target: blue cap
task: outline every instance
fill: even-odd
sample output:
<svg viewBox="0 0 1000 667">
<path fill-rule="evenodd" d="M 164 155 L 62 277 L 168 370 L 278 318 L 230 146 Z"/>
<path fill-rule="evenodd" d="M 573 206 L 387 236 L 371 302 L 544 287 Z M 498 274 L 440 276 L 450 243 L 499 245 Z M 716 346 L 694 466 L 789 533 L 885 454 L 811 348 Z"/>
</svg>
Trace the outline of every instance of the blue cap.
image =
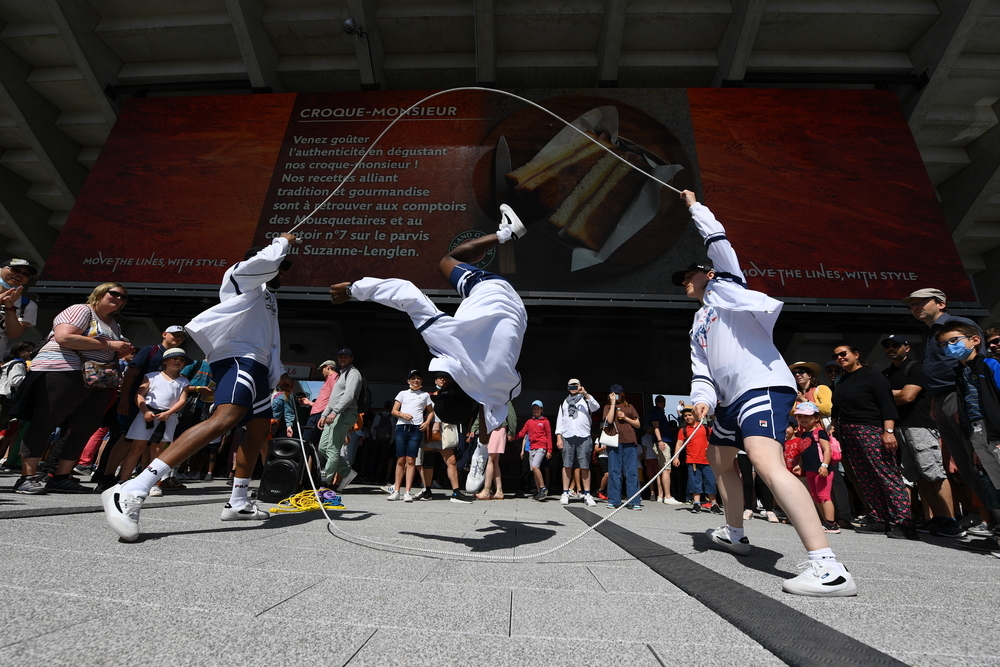
<svg viewBox="0 0 1000 667">
<path fill-rule="evenodd" d="M 623 394 L 623 389 L 621 385 L 619 384 L 615 384 L 610 387 L 610 392 L 612 393 L 619 394 Z"/>
<path fill-rule="evenodd" d="M 543 404 L 540 400 L 536 400 L 531 403 L 532 407 L 537 406 L 541 408 L 545 408 Z"/>
<path fill-rule="evenodd" d="M 349 348 L 343 348 L 338 351 L 338 356 L 341 355 L 345 355 L 353 357 L 354 355 L 351 349 Z"/>
</svg>

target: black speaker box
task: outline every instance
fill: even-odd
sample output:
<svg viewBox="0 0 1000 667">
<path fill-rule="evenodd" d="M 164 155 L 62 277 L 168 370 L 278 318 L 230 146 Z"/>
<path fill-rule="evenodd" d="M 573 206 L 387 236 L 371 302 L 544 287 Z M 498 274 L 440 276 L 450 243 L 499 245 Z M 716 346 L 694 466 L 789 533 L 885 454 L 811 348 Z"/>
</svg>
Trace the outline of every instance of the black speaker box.
<svg viewBox="0 0 1000 667">
<path fill-rule="evenodd" d="M 294 438 L 275 438 L 270 441 L 268 456 L 261 475 L 258 498 L 265 502 L 276 503 L 298 493 L 308 486 L 306 474 L 307 461 L 303 457 L 301 440 Z M 319 457 L 313 445 L 305 442 L 305 449 L 313 469 L 314 480 L 319 481 L 318 467 Z"/>
</svg>

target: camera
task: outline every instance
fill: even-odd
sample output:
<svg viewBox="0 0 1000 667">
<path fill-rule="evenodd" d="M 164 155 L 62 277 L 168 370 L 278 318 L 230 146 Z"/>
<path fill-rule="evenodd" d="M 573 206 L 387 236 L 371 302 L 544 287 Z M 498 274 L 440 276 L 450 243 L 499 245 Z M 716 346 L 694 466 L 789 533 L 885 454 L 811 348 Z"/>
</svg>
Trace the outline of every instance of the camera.
<svg viewBox="0 0 1000 667">
<path fill-rule="evenodd" d="M 355 34 L 358 28 L 357 24 L 353 19 L 349 18 L 344 21 L 343 26 L 343 30 L 346 34 L 351 35 Z"/>
<path fill-rule="evenodd" d="M 579 385 L 575 384 L 571 384 L 567 386 L 568 391 L 576 391 L 579 389 Z"/>
</svg>

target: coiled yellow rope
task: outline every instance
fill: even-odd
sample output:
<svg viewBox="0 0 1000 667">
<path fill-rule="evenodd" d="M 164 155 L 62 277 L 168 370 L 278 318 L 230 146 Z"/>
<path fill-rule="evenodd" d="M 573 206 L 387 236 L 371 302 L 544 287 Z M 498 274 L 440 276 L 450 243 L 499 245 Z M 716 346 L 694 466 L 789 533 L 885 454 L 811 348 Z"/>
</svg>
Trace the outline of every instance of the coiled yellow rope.
<svg viewBox="0 0 1000 667">
<path fill-rule="evenodd" d="M 269 512 L 274 514 L 281 513 L 295 513 L 311 511 L 316 511 L 321 509 L 334 510 L 342 510 L 347 508 L 342 504 L 340 496 L 335 495 L 330 498 L 325 498 L 322 504 L 317 500 L 316 492 L 310 489 L 301 492 L 295 495 L 280 501 L 275 507 L 270 508 Z"/>
</svg>

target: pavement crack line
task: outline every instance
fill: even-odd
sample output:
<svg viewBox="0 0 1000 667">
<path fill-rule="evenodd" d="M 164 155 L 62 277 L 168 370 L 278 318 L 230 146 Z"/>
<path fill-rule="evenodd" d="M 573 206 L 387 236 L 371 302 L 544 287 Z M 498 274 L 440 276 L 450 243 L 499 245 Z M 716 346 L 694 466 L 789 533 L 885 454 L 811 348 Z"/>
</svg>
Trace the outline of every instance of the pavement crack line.
<svg viewBox="0 0 1000 667">
<path fill-rule="evenodd" d="M 253 616 L 257 618 L 270 611 L 290 600 L 322 583 L 327 580 L 323 578 L 304 588 L 292 594 L 280 601 L 262 610 Z"/>
<path fill-rule="evenodd" d="M 377 633 L 380 630 L 377 628 L 371 633 L 352 655 L 348 659 L 347 661 L 343 663 L 342 667 L 346 667 L 364 648 Z"/>
<path fill-rule="evenodd" d="M 513 610 L 514 591 L 512 589 L 510 592 L 509 620 L 508 621 L 508 637 L 512 637 Z"/>
<path fill-rule="evenodd" d="M 659 656 L 653 647 L 649 644 L 645 644 L 654 657 L 661 667 L 667 667 L 663 661 Z"/>
<path fill-rule="evenodd" d="M 744 585 L 688 558 L 678 556 L 677 552 L 613 523 L 606 522 L 597 527 L 596 531 L 624 550 L 672 584 L 692 597 L 786 663 L 795 667 L 842 665 L 875 665 L 889 667 L 905 667 L 905 663 L 768 596 Z M 566 508 L 588 526 L 600 522 L 600 516 L 582 508 Z"/>
<path fill-rule="evenodd" d="M 589 566 L 585 566 L 588 571 L 594 578 L 605 593 L 609 592 L 597 576 Z"/>
</svg>

